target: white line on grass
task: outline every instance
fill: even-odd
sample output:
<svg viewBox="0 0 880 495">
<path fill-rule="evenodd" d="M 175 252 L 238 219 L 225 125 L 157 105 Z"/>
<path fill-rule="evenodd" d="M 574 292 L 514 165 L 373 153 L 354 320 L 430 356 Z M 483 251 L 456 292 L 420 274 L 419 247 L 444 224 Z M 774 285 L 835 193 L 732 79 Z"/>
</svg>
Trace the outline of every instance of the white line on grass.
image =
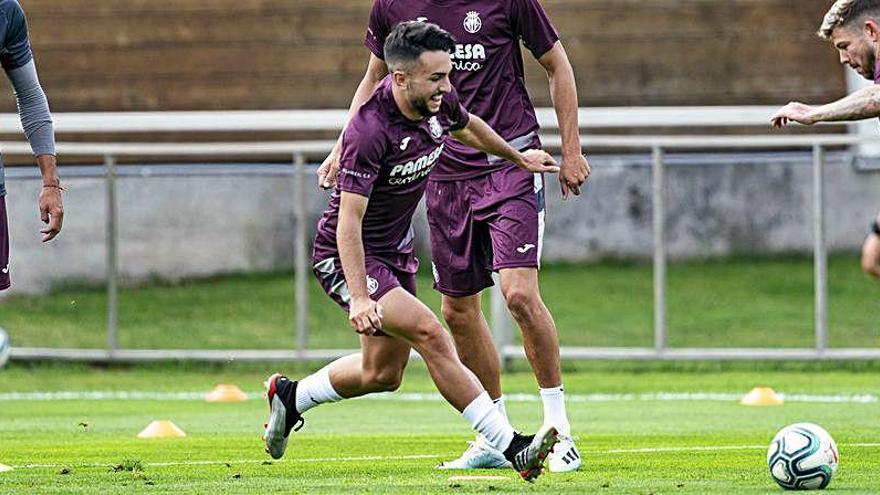
<svg viewBox="0 0 880 495">
<path fill-rule="evenodd" d="M 268 462 L 275 464 L 313 463 L 334 462 L 359 462 L 372 461 L 376 462 L 439 459 L 445 456 L 437 454 L 416 454 L 397 456 L 361 456 L 306 458 L 295 458 L 278 461 L 257 460 L 253 459 L 226 461 L 208 460 L 194 461 L 145 462 L 143 467 L 166 467 L 183 466 L 261 464 Z M 764 445 L 723 445 L 719 446 L 662 447 L 652 448 L 616 449 L 597 451 L 585 450 L 582 455 L 631 454 L 646 453 L 693 452 L 708 452 L 738 450 L 764 450 L 768 447 Z M 109 469 L 114 466 L 109 463 L 87 463 L 85 464 L 36 464 L 14 465 L 13 469 L 42 469 L 75 468 L 96 468 L 105 467 Z M 850 443 L 839 445 L 844 448 L 880 448 L 880 443 Z"/>
<path fill-rule="evenodd" d="M 56 401 L 69 400 L 92 401 L 130 400 L 181 401 L 199 401 L 205 399 L 206 392 L 105 391 L 60 391 L 56 392 L 14 392 L 0 393 L 0 402 L 9 401 Z M 570 394 L 566 396 L 567 401 L 573 403 L 626 402 L 652 401 L 667 402 L 736 402 L 745 394 L 731 393 L 699 392 L 654 392 L 649 393 L 599 394 Z M 836 395 L 780 394 L 785 401 L 807 403 L 851 403 L 868 404 L 880 402 L 878 396 L 871 394 L 840 394 Z M 444 400 L 438 393 L 382 393 L 359 398 L 358 400 L 383 400 L 417 402 L 438 402 Z M 536 394 L 509 394 L 504 397 L 509 402 L 541 402 L 541 397 Z M 263 400 L 265 396 L 261 393 L 250 393 L 247 398 Z"/>
<path fill-rule="evenodd" d="M 430 454 L 418 454 L 414 455 L 390 456 L 362 456 L 340 457 L 306 458 L 295 458 L 282 461 L 258 460 L 253 459 L 228 461 L 211 460 L 193 461 L 144 462 L 144 467 L 162 467 L 185 466 L 216 465 L 264 464 L 262 463 L 281 464 L 335 462 L 392 461 L 435 459 L 443 458 L 443 455 Z M 71 468 L 89 468 L 104 467 L 111 468 L 115 465 L 109 463 L 86 463 L 82 464 L 36 464 L 14 465 L 13 469 L 53 469 L 66 467 Z"/>
</svg>

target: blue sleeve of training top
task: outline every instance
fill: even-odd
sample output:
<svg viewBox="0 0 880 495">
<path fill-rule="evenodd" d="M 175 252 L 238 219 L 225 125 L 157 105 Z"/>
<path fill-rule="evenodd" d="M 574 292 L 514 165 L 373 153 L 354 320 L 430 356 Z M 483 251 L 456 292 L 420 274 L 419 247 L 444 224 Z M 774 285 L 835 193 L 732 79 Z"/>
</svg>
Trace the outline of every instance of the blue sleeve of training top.
<svg viewBox="0 0 880 495">
<path fill-rule="evenodd" d="M 0 0 L 0 37 L 3 41 L 3 45 L 0 51 L 0 65 L 7 71 L 22 67 L 33 59 L 29 40 L 26 20 L 24 12 L 17 0 Z"/>
</svg>

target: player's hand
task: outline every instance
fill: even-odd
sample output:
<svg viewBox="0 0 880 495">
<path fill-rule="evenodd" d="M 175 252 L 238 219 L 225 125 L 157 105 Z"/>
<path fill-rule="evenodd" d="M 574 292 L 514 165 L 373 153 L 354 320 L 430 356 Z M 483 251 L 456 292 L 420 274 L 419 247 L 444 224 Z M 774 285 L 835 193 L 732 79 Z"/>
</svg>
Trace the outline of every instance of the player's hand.
<svg viewBox="0 0 880 495">
<path fill-rule="evenodd" d="M 42 242 L 48 242 L 55 238 L 61 230 L 62 226 L 64 213 L 60 187 L 43 187 L 39 197 L 38 205 L 41 219 L 47 226 L 39 231 L 43 235 Z"/>
<path fill-rule="evenodd" d="M 542 150 L 536 149 L 532 149 L 521 153 L 521 167 L 535 173 L 558 173 L 560 169 L 555 160 L 550 154 Z"/>
<path fill-rule="evenodd" d="M 381 305 L 367 297 L 363 298 L 353 298 L 350 305 L 349 316 L 349 320 L 352 327 L 358 334 L 371 335 L 382 328 L 382 310 Z"/>
<path fill-rule="evenodd" d="M 317 170 L 318 182 L 318 186 L 323 189 L 328 189 L 335 187 L 340 166 L 339 157 L 335 151 L 330 153 Z"/>
<path fill-rule="evenodd" d="M 880 238 L 877 234 L 871 233 L 864 242 L 862 249 L 861 263 L 863 271 L 867 274 L 875 278 L 880 278 Z"/>
<path fill-rule="evenodd" d="M 812 125 L 817 122 L 813 115 L 813 107 L 799 102 L 791 102 L 775 113 L 770 117 L 771 123 L 773 127 L 779 128 L 783 127 L 792 121 L 805 125 Z"/>
<path fill-rule="evenodd" d="M 563 157 L 563 162 L 561 166 L 558 178 L 560 185 L 563 199 L 567 199 L 570 194 L 580 195 L 581 191 L 581 187 L 591 173 L 591 169 L 585 156 L 578 154 L 571 157 Z"/>
</svg>

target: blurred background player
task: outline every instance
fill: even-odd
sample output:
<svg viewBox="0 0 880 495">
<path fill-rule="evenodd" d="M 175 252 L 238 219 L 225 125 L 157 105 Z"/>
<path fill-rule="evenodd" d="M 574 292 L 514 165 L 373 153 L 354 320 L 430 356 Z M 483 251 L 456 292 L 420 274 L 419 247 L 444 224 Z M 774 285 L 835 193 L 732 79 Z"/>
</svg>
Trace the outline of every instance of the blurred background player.
<svg viewBox="0 0 880 495">
<path fill-rule="evenodd" d="M 461 360 L 476 374 L 502 413 L 506 416 L 500 382 L 499 356 L 481 308 L 481 290 L 493 285 L 492 271 L 499 272 L 505 302 L 522 331 L 525 351 L 537 379 L 544 408 L 544 422 L 560 428 L 561 442 L 548 461 L 551 472 L 575 471 L 581 464 L 565 409 L 556 326 L 540 295 L 538 280 L 544 225 L 544 177 L 528 173 L 508 162 L 458 143 L 449 143 L 426 191 L 435 287 L 442 295 L 441 312 L 451 331 Z M 453 54 L 454 71 L 450 77 L 465 106 L 483 119 L 516 149 L 539 147 L 537 118 L 525 86 L 520 40 L 546 70 L 562 141 L 562 161 L 559 179 L 563 198 L 578 194 L 591 169 L 582 153 L 578 128 L 578 102 L 574 74 L 558 34 L 538 0 L 432 2 L 426 1 L 374 0 L 365 43 L 372 53 L 367 70 L 352 100 L 350 115 L 366 100 L 388 71 L 382 55 L 383 41 L 398 22 L 416 20 L 435 23 L 453 34 L 459 42 Z M 461 469 L 503 467 L 506 460 L 479 437 L 461 457 L 439 467 Z M 330 187 L 335 181 L 340 155 L 338 145 L 318 170 L 320 186 Z"/>
<path fill-rule="evenodd" d="M 44 242 L 52 240 L 61 230 L 63 215 L 60 183 L 56 170 L 54 131 L 46 97 L 39 82 L 29 40 L 25 15 L 17 0 L 0 0 L 0 13 L 3 23 L 0 27 L 0 38 L 2 42 L 0 53 L 0 63 L 13 87 L 23 128 L 41 172 L 43 184 L 38 203 L 41 220 L 48 225 L 40 231 Z M 0 290 L 8 289 L 11 285 L 10 246 L 5 197 L 6 193 L 2 163 L 0 163 Z"/>
<path fill-rule="evenodd" d="M 880 66 L 877 62 L 880 55 L 880 0 L 838 0 L 829 9 L 818 32 L 820 37 L 831 42 L 838 52 L 841 64 L 848 65 L 866 79 L 874 81 L 874 85 L 863 88 L 837 101 L 819 106 L 813 106 L 799 102 L 791 102 L 775 113 L 770 119 L 774 127 L 782 127 L 792 121 L 807 125 L 812 125 L 819 122 L 849 121 L 880 117 Z M 880 218 L 879 214 L 872 224 L 870 232 L 862 248 L 862 268 L 867 274 L 880 278 L 880 230 L 877 223 Z"/>
<path fill-rule="evenodd" d="M 302 422 L 302 413 L 322 403 L 397 389 L 412 348 L 422 356 L 439 391 L 528 481 L 538 476 L 551 447 L 556 443 L 556 428 L 544 425 L 534 437 L 516 434 L 474 375 L 459 361 L 450 338 L 430 309 L 415 297 L 417 261 L 413 253 L 412 217 L 427 185 L 428 177 L 447 143 L 446 132 L 470 145 L 505 158 L 532 172 L 557 171 L 551 156 L 535 149 L 522 153 L 511 147 L 478 117 L 471 118 L 459 102 L 448 77 L 453 65 L 449 54 L 455 47 L 454 37 L 431 23 L 411 22 L 398 25 L 388 37 L 383 50 L 393 74 L 385 78 L 371 98 L 356 112 L 343 136 L 341 178 L 318 227 L 313 256 L 315 272 L 328 295 L 349 313 L 350 324 L 360 336 L 362 352 L 339 359 L 297 383 L 277 374 L 268 379 L 271 416 L 265 432 L 267 450 L 275 459 L 283 456 L 290 431 Z"/>
</svg>

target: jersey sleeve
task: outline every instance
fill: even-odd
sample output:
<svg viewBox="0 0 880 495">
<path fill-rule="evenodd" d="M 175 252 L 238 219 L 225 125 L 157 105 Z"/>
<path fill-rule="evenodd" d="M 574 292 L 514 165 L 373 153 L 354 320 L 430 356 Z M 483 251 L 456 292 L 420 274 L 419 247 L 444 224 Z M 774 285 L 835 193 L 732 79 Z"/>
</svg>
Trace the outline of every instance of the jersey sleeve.
<svg viewBox="0 0 880 495">
<path fill-rule="evenodd" d="M 538 0 L 511 0 L 511 18 L 514 34 L 520 38 L 536 59 L 547 53 L 559 39 L 558 33 Z"/>
<path fill-rule="evenodd" d="M 386 15 L 387 7 L 383 0 L 374 0 L 369 18 L 369 23 L 364 42 L 365 46 L 377 57 L 384 60 L 384 43 L 391 29 Z"/>
<path fill-rule="evenodd" d="M 3 34 L 3 48 L 0 54 L 0 63 L 5 71 L 8 71 L 22 67 L 33 59 L 29 40 L 26 20 L 24 12 L 17 0 L 4 3 L 3 9 L 3 20 L 5 30 Z"/>
<path fill-rule="evenodd" d="M 448 120 L 449 126 L 449 131 L 454 132 L 464 128 L 468 125 L 470 118 L 470 114 L 461 103 L 457 91 L 453 88 L 448 94 L 444 95 L 441 106 L 441 110 Z"/>
<path fill-rule="evenodd" d="M 383 160 L 387 149 L 387 141 L 382 133 L 371 126 L 353 121 L 344 132 L 338 180 L 339 190 L 367 197 L 371 195 L 374 183 L 378 179 Z"/>
</svg>

